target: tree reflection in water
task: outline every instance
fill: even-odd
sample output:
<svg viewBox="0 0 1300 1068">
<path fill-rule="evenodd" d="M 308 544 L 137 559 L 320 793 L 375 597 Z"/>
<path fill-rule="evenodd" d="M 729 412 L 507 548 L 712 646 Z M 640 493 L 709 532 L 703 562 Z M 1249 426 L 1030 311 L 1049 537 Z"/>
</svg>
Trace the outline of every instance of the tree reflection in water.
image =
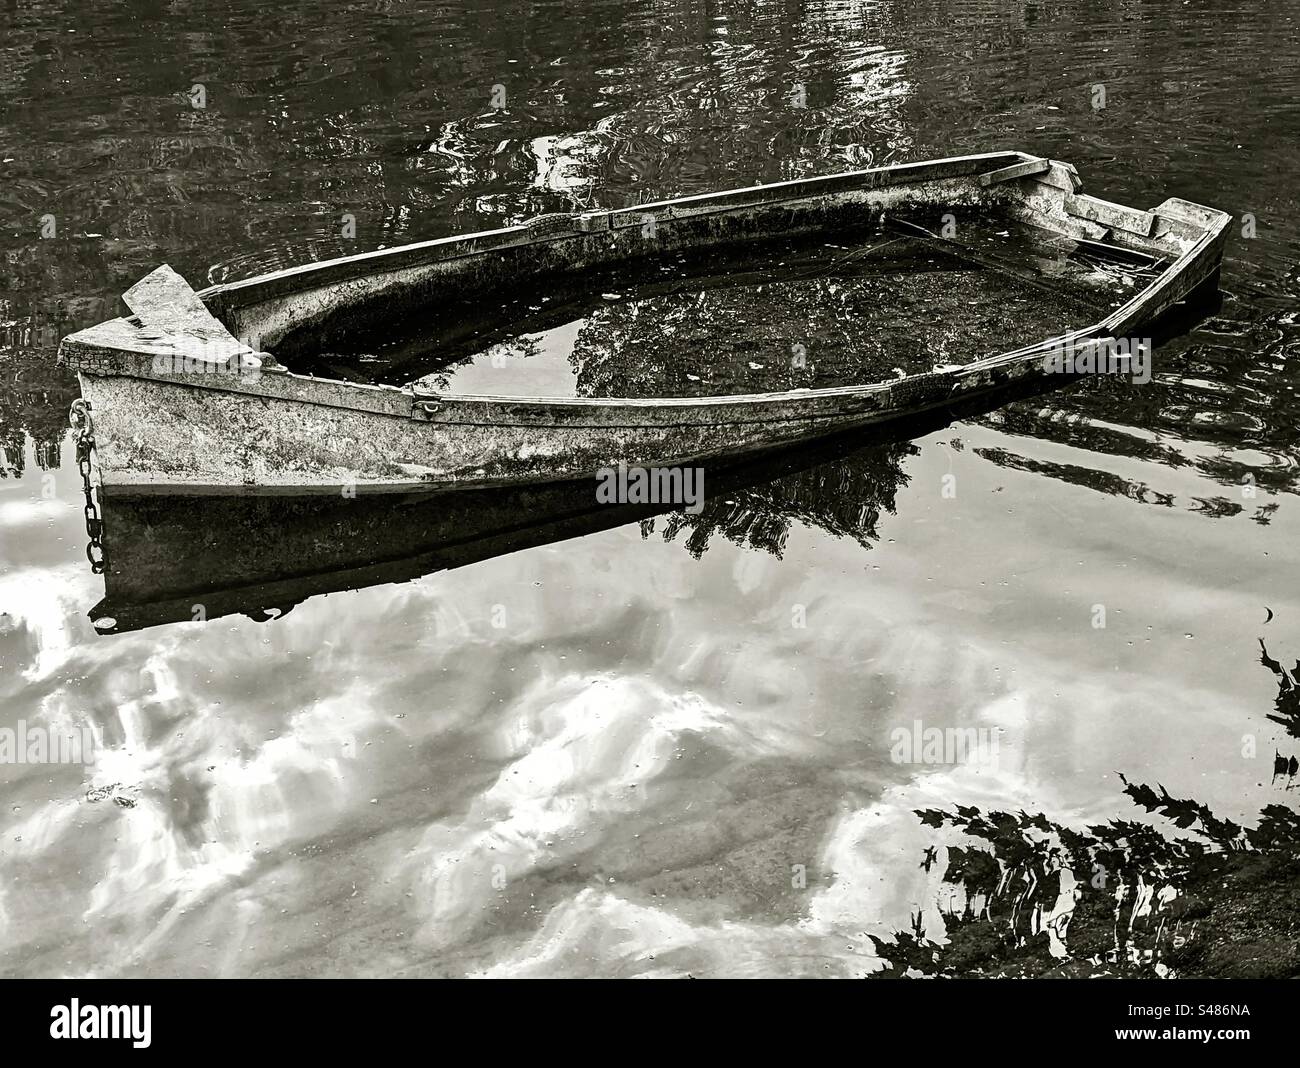
<svg viewBox="0 0 1300 1068">
<path fill-rule="evenodd" d="M 896 493 L 909 482 L 902 462 L 920 450 L 909 441 L 859 451 L 849 457 L 728 494 L 706 496 L 704 509 L 697 515 L 679 511 L 641 521 L 641 532 L 646 537 L 660 530 L 665 541 L 672 541 L 685 532 L 685 548 L 698 560 L 716 533 L 735 544 L 782 556 L 791 523 L 796 521 L 822 529 L 836 536 L 851 538 L 866 549 L 878 538 L 876 526 L 882 513 L 894 514 Z"/>
</svg>

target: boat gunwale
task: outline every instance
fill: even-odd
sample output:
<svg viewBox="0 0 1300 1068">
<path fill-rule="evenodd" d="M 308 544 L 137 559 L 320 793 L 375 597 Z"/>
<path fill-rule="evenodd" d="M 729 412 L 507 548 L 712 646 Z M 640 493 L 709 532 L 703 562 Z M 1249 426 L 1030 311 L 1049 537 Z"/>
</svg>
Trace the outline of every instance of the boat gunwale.
<svg viewBox="0 0 1300 1068">
<path fill-rule="evenodd" d="M 1015 149 L 845 171 L 688 195 L 617 208 L 568 213 L 576 218 L 586 215 L 613 218 L 642 215 L 652 211 L 717 203 L 719 212 L 772 205 L 824 195 L 832 186 L 857 184 L 874 175 L 901 175 L 898 182 L 882 183 L 882 187 L 905 182 L 967 177 L 978 172 L 976 164 L 991 165 L 997 162 L 1025 162 L 1042 158 Z M 312 275 L 329 274 L 342 268 L 373 263 L 387 266 L 428 251 L 463 243 L 468 245 L 488 239 L 530 235 L 529 220 L 509 226 L 438 238 L 279 269 L 233 282 L 216 284 L 196 292 L 205 304 L 215 300 L 221 313 L 254 302 L 248 301 L 228 304 L 222 299 L 228 294 L 242 294 L 290 279 L 310 279 Z M 548 244 L 586 237 L 599 230 L 554 234 L 537 233 L 532 240 L 521 244 Z M 497 248 L 469 248 L 460 256 L 447 257 L 452 259 L 489 254 Z M 730 201 L 766 193 L 768 198 L 752 203 L 735 204 Z M 971 165 L 970 173 L 943 173 L 958 165 Z"/>
</svg>

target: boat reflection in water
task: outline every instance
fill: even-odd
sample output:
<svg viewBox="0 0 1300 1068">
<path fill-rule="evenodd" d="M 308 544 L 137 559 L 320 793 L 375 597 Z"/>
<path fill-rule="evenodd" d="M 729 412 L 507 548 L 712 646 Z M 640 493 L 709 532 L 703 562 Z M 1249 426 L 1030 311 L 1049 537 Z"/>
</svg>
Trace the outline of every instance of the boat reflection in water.
<svg viewBox="0 0 1300 1068">
<path fill-rule="evenodd" d="M 895 491 L 907 480 L 900 463 L 914 448 L 907 439 L 942 427 L 948 420 L 931 416 L 925 423 L 910 420 L 888 436 L 831 439 L 814 447 L 771 454 L 733 467 L 705 467 L 703 510 L 693 516 L 669 504 L 601 504 L 595 479 L 489 490 L 401 495 L 106 495 L 102 508 L 107 565 L 104 599 L 89 612 L 98 632 L 106 634 L 241 613 L 262 621 L 279 617 L 309 597 L 414 578 L 640 521 L 652 530 L 655 517 L 671 511 L 667 536 L 689 523 L 688 549 L 698 557 L 714 532 L 778 553 L 791 520 L 801 520 L 869 542 L 881 511 L 892 511 Z"/>
</svg>

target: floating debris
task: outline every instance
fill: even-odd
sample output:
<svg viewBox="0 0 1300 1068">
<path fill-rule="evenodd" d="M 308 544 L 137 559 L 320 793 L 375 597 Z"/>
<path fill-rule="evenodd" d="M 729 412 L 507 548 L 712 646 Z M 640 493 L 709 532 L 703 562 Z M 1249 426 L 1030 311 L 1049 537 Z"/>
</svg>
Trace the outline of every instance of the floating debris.
<svg viewBox="0 0 1300 1068">
<path fill-rule="evenodd" d="M 135 787 L 125 787 L 120 783 L 116 783 L 90 788 L 85 795 L 85 799 L 92 804 L 111 798 L 116 805 L 123 808 L 133 808 L 137 806 L 139 800 L 131 794 Z"/>
</svg>

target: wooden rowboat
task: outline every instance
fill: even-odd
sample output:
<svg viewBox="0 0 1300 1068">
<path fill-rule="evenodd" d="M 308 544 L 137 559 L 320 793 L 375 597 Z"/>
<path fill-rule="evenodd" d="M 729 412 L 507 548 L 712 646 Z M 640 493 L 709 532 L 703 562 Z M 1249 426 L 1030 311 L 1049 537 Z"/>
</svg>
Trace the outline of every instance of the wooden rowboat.
<svg viewBox="0 0 1300 1068">
<path fill-rule="evenodd" d="M 636 522 L 677 510 L 673 503 L 600 503 L 587 480 L 538 482 L 440 495 L 423 492 L 346 498 L 311 492 L 266 494 L 111 493 L 102 504 L 104 598 L 87 613 L 98 633 L 108 635 L 184 621 L 213 620 L 236 613 L 264 622 L 281 617 L 303 601 L 337 592 L 405 581 Z M 895 509 L 894 492 L 905 479 L 895 446 L 946 428 L 953 422 L 978 418 L 1008 400 L 1029 398 L 1051 387 L 1041 379 L 1025 378 L 995 395 L 975 396 L 916 415 L 840 432 L 809 442 L 708 463 L 709 506 L 691 532 L 714 530 L 736 543 L 787 519 L 863 539 L 874 539 L 877 518 Z M 1206 301 L 1186 301 L 1177 313 L 1162 317 L 1153 338 L 1158 344 L 1180 335 L 1218 308 L 1210 292 Z M 706 548 L 691 535 L 691 551 L 698 554 Z M 231 548 L 256 543 L 256 553 Z"/>
<path fill-rule="evenodd" d="M 527 483 L 441 495 L 425 492 L 347 497 L 303 491 L 272 494 L 110 493 L 102 504 L 103 599 L 88 612 L 96 631 L 106 635 L 196 619 L 196 605 L 208 622 L 237 612 L 262 622 L 280 617 L 305 600 L 336 592 L 410 580 L 531 548 L 587 535 L 678 510 L 673 503 L 599 503 L 588 480 Z M 997 393 L 974 396 L 916 415 L 843 431 L 809 442 L 706 463 L 709 504 L 696 526 L 684 515 L 683 526 L 693 532 L 715 530 L 732 541 L 744 541 L 758 527 L 770 530 L 773 520 L 799 521 L 860 539 L 874 539 L 876 519 L 895 508 L 894 492 L 905 479 L 896 445 L 983 415 L 1009 400 L 1029 398 L 1052 387 L 1043 379 L 1025 378 Z M 1175 314 L 1163 316 L 1153 336 L 1157 345 L 1178 336 L 1218 309 L 1213 291 L 1205 301 L 1186 301 Z M 705 551 L 691 534 L 692 553 Z M 256 553 L 232 549 L 256 543 Z"/>
<path fill-rule="evenodd" d="M 542 216 L 516 226 L 310 264 L 193 292 L 170 268 L 162 267 L 123 294 L 132 314 L 70 335 L 61 343 L 60 361 L 76 369 L 93 421 L 101 486 L 111 492 L 257 492 L 474 488 L 578 478 L 617 464 L 667 467 L 743 455 L 991 395 L 1029 377 L 1069 378 L 1048 360 L 1066 348 L 1145 335 L 1160 316 L 1216 280 L 1230 215 L 1174 197 L 1143 211 L 1085 195 L 1073 166 L 1019 152 L 998 152 L 837 174 L 602 211 Z M 874 219 L 919 213 L 929 219 L 1002 218 L 1070 241 L 1136 257 L 1156 266 L 1136 293 L 1101 318 L 1006 352 L 973 352 L 959 365 L 874 383 L 776 392 L 694 397 L 568 397 L 452 395 L 413 385 L 379 385 L 292 373 L 271 354 L 279 345 L 329 331 L 341 321 L 381 322 L 405 309 L 441 306 L 524 285 L 533 291 L 611 264 L 626 264 L 669 252 L 741 245 L 774 234 L 839 233 Z"/>
</svg>

